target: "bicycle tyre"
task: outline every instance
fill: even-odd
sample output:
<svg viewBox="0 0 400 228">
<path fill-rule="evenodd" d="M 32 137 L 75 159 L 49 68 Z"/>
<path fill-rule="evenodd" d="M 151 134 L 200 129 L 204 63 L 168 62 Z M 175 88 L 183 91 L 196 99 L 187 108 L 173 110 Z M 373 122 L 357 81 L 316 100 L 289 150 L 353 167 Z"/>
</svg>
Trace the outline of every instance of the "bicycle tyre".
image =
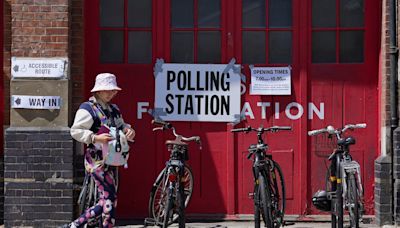
<svg viewBox="0 0 400 228">
<path fill-rule="evenodd" d="M 154 218 L 156 221 L 160 221 L 164 211 L 166 199 L 165 198 L 166 194 L 163 195 L 162 192 L 165 188 L 164 184 L 166 183 L 165 176 L 165 167 L 160 173 L 156 179 L 154 183 L 150 194 L 149 205 L 148 209 L 150 218 Z M 192 196 L 194 179 L 192 171 L 189 165 L 185 165 L 185 172 L 181 182 L 182 182 L 184 187 L 185 201 L 185 209 L 189 203 Z M 179 217 L 176 213 L 170 223 L 176 222 Z"/>
<path fill-rule="evenodd" d="M 261 206 L 260 200 L 260 196 L 259 185 L 258 178 L 254 186 L 254 216 L 255 228 L 260 228 L 261 219 L 260 216 L 260 204 Z"/>
<path fill-rule="evenodd" d="M 273 160 L 273 164 L 274 168 L 271 174 L 272 184 L 271 193 L 273 193 L 271 197 L 272 205 L 272 221 L 274 224 L 274 228 L 279 228 L 284 222 L 284 216 L 286 204 L 286 192 L 283 173 L 281 169 L 279 164 Z"/>
<path fill-rule="evenodd" d="M 172 221 L 170 221 L 170 218 L 172 218 L 172 214 L 170 214 L 174 212 L 172 212 L 173 206 L 173 189 L 169 188 L 168 187 L 168 192 L 166 201 L 166 205 L 164 209 L 162 225 L 162 228 L 167 228 L 171 223 L 172 225 Z"/>
<path fill-rule="evenodd" d="M 86 208 L 86 203 L 88 200 L 88 190 L 89 180 L 90 176 L 86 175 L 84 179 L 80 193 L 78 199 L 77 204 L 78 202 L 79 208 L 79 214 L 82 214 L 83 212 Z"/>
<path fill-rule="evenodd" d="M 179 219 L 178 217 L 179 228 L 185 228 L 185 199 L 184 186 L 180 185 L 179 186 L 179 190 L 177 195 L 178 207 L 178 211 Z"/>
<path fill-rule="evenodd" d="M 359 228 L 359 204 L 357 184 L 354 174 L 349 174 L 348 178 L 347 179 L 347 187 L 348 185 L 347 194 L 347 198 L 349 217 L 350 223 L 350 227 L 355 228 Z"/>
<path fill-rule="evenodd" d="M 271 207 L 271 199 L 269 189 L 267 185 L 266 180 L 263 174 L 260 173 L 258 177 L 259 186 L 260 198 L 262 200 L 258 201 L 260 202 L 261 215 L 262 214 L 265 225 L 266 226 L 264 227 L 273 228 L 272 214 Z"/>
<path fill-rule="evenodd" d="M 337 199 L 337 203 L 336 207 L 337 211 L 337 222 L 338 228 L 343 228 L 344 219 L 343 206 L 343 198 L 342 194 L 343 190 L 342 184 L 337 184 L 336 195 Z"/>
<path fill-rule="evenodd" d="M 97 204 L 99 197 L 97 186 L 94 179 L 91 176 L 89 183 L 89 198 L 87 206 L 85 210 Z M 93 228 L 102 227 L 102 216 L 100 213 L 100 215 L 94 218 L 89 219 L 86 224 L 86 228 Z"/>
</svg>

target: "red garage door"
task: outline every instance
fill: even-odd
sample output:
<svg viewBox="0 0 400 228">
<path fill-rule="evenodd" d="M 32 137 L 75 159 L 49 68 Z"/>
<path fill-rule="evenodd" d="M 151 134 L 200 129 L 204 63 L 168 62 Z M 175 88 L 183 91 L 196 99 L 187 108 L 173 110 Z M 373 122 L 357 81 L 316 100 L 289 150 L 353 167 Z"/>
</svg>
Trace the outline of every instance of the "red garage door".
<svg viewBox="0 0 400 228">
<path fill-rule="evenodd" d="M 153 181 L 169 155 L 162 142 L 170 136 L 152 132 L 151 117 L 146 111 L 154 106 L 154 83 L 153 68 L 157 58 L 163 58 L 165 62 L 184 63 L 227 63 L 234 57 L 242 67 L 242 72 L 246 77 L 246 91 L 242 96 L 243 113 L 247 119 L 235 127 L 250 126 L 290 125 L 294 130 L 266 136 L 274 158 L 283 166 L 287 189 L 288 207 L 286 213 L 300 215 L 317 212 L 310 207 L 310 197 L 312 192 L 323 185 L 324 159 L 319 156 L 320 147 L 306 135 L 308 130 L 332 124 L 336 126 L 352 122 L 367 122 L 368 130 L 355 132 L 358 142 L 354 150 L 355 157 L 362 163 L 368 207 L 372 207 L 372 163 L 377 153 L 377 78 L 379 31 L 379 2 L 372 0 L 310 0 L 306 1 L 294 0 L 151 0 L 147 1 L 131 0 L 96 0 L 92 2 L 85 1 L 85 29 L 86 91 L 90 91 L 95 75 L 100 72 L 114 72 L 123 90 L 116 99 L 128 122 L 132 122 L 138 132 L 128 170 L 123 170 L 118 215 L 124 218 L 141 218 L 146 216 L 149 192 Z M 204 144 L 202 152 L 193 146 L 190 153 L 190 161 L 195 177 L 194 196 L 188 210 L 189 214 L 228 215 L 253 214 L 253 205 L 247 194 L 252 191 L 251 162 L 245 158 L 247 146 L 255 141 L 255 135 L 234 135 L 230 133 L 231 125 L 223 123 L 177 122 L 176 127 L 184 134 L 201 136 Z M 292 94 L 283 96 L 269 96 L 249 95 L 250 71 L 251 66 L 262 67 L 289 66 L 291 70 Z"/>
</svg>

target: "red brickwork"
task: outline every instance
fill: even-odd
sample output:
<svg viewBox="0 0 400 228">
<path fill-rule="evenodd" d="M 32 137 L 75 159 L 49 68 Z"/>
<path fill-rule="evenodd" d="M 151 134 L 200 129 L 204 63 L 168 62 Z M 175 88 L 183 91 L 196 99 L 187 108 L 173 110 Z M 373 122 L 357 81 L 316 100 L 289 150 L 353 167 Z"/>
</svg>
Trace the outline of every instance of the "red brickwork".
<svg viewBox="0 0 400 228">
<path fill-rule="evenodd" d="M 69 29 L 69 0 L 11 0 L 11 16 L 12 22 L 11 37 L 12 41 L 11 50 L 11 55 L 19 57 L 67 57 L 69 45 L 68 41 Z"/>
<path fill-rule="evenodd" d="M 381 95 L 380 93 L 381 99 L 380 98 L 381 105 L 380 107 L 381 111 L 381 127 L 386 127 L 384 126 L 390 127 L 390 96 L 389 98 L 390 90 L 390 63 L 389 48 L 390 44 L 389 39 L 389 10 L 388 6 L 389 4 L 389 0 L 384 0 L 382 10 L 382 22 L 381 45 L 381 54 L 380 58 L 381 60 L 380 64 L 381 68 L 380 71 Z"/>
<path fill-rule="evenodd" d="M 71 39 L 70 48 L 71 73 L 72 93 L 71 113 L 73 114 L 79 106 L 83 99 L 84 77 L 84 20 L 83 15 L 84 1 L 80 0 L 71 0 Z"/>
<path fill-rule="evenodd" d="M 3 33 L 4 41 L 3 39 L 4 44 L 3 53 L 3 88 L 4 88 L 3 92 L 4 98 L 3 125 L 9 125 L 10 119 L 10 95 L 9 97 L 10 91 L 11 66 L 10 68 L 11 61 L 11 5 L 10 0 L 6 0 L 4 3 L 4 15 L 3 19 L 4 19 Z"/>
</svg>

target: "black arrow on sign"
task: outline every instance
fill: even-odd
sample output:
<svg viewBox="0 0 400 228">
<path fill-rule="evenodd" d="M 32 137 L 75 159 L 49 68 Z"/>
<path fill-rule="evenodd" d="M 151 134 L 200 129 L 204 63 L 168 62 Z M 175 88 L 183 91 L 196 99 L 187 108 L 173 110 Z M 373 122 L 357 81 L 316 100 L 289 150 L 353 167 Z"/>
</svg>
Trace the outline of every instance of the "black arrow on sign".
<svg viewBox="0 0 400 228">
<path fill-rule="evenodd" d="M 19 71 L 19 66 L 17 65 L 16 64 L 13 68 L 14 71 L 17 72 Z"/>
<path fill-rule="evenodd" d="M 19 105 L 21 104 L 21 99 L 19 98 L 18 97 L 15 101 L 16 104 Z"/>
</svg>

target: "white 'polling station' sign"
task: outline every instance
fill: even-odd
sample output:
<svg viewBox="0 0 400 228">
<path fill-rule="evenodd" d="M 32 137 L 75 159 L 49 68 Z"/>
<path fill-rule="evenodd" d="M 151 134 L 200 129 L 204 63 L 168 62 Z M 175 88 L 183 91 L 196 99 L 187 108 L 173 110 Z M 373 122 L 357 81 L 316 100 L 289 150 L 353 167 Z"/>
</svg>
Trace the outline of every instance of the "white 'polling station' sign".
<svg viewBox="0 0 400 228">
<path fill-rule="evenodd" d="M 11 98 L 11 108 L 18 109 L 60 109 L 61 105 L 61 100 L 60 96 L 42 96 L 20 95 L 12 95 Z"/>
<path fill-rule="evenodd" d="M 31 58 L 17 57 L 13 57 L 11 60 L 12 64 L 11 69 L 11 74 L 13 78 L 55 78 L 55 79 L 64 77 L 66 75 L 67 61 L 65 58 Z"/>
<path fill-rule="evenodd" d="M 159 110 L 157 114 L 161 119 L 168 121 L 200 121 L 223 122 L 233 122 L 240 116 L 241 82 L 240 72 L 234 72 L 233 68 L 241 67 L 232 63 L 233 67 L 228 64 L 177 64 L 171 63 L 169 64 L 163 64 L 158 72 L 155 72 L 156 81 L 155 86 L 155 110 Z"/>
<path fill-rule="evenodd" d="M 251 80 L 250 95 L 291 95 L 291 67 L 252 67 L 251 70 Z"/>
</svg>

